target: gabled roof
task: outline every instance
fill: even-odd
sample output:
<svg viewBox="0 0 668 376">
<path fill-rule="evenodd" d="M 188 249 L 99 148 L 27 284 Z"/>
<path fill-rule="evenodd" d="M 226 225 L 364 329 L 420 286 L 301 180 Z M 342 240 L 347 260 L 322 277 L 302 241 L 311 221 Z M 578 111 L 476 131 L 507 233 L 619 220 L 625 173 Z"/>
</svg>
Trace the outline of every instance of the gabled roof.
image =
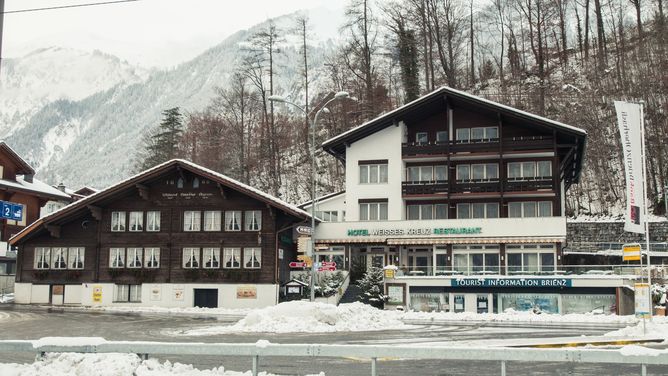
<svg viewBox="0 0 668 376">
<path fill-rule="evenodd" d="M 317 198 L 317 203 L 322 203 L 328 200 L 339 196 L 343 194 L 347 191 L 343 190 L 342 191 L 336 192 L 331 193 Z M 311 204 L 312 200 L 309 200 L 298 205 L 298 207 L 303 209 Z"/>
<path fill-rule="evenodd" d="M 448 87 L 442 87 L 417 99 L 325 141 L 322 145 L 322 148 L 340 160 L 345 160 L 346 147 L 355 142 L 390 126 L 395 125 L 400 121 L 408 117 L 413 117 L 420 112 L 444 110 L 446 101 L 456 108 L 462 106 L 499 114 L 504 119 L 527 123 L 537 126 L 556 131 L 558 135 L 565 137 L 574 144 L 573 166 L 569 167 L 568 182 L 577 182 L 579 178 L 586 140 L 586 131 L 582 129 L 492 101 L 458 90 Z"/>
<path fill-rule="evenodd" d="M 10 239 L 10 244 L 14 244 L 32 232 L 63 219 L 80 212 L 89 210 L 88 207 L 113 196 L 139 184 L 177 167 L 207 178 L 224 186 L 238 191 L 252 197 L 286 213 L 301 219 L 309 219 L 310 215 L 302 209 L 229 177 L 186 160 L 174 159 L 151 168 L 98 192 L 83 198 L 35 221 Z"/>
<path fill-rule="evenodd" d="M 0 141 L 0 151 L 5 153 L 18 167 L 16 174 L 21 175 L 35 175 L 35 170 L 22 158 L 4 141 Z"/>
<path fill-rule="evenodd" d="M 37 179 L 33 178 L 32 181 L 26 181 L 24 177 L 17 176 L 16 181 L 12 180 L 0 179 L 0 187 L 12 191 L 22 192 L 24 193 L 52 200 L 63 201 L 71 201 L 71 196 Z"/>
</svg>

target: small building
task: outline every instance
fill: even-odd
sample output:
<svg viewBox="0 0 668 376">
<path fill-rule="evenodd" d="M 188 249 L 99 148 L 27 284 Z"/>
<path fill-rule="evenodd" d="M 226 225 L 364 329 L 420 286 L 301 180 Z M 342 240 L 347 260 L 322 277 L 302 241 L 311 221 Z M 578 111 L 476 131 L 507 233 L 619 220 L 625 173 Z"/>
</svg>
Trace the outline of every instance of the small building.
<svg viewBox="0 0 668 376">
<path fill-rule="evenodd" d="M 62 182 L 58 185 L 53 187 L 66 194 L 70 197 L 66 199 L 64 198 L 50 200 L 43 206 L 40 213 L 40 217 L 50 214 L 66 206 L 70 203 L 95 193 L 98 190 L 85 186 L 75 191 L 66 187 Z"/>
<path fill-rule="evenodd" d="M 277 304 L 281 283 L 290 280 L 288 263 L 296 258 L 291 229 L 310 220 L 308 213 L 283 201 L 228 177 L 184 160 L 171 160 L 96 193 L 78 200 L 64 208 L 40 219 L 12 238 L 11 243 L 18 248 L 15 302 L 20 303 L 95 305 L 131 305 L 177 307 L 210 307 L 251 308 Z"/>
<path fill-rule="evenodd" d="M 405 306 L 410 309 L 482 312 L 535 309 L 560 313 L 593 311 L 624 312 L 634 275 L 613 275 L 572 268 L 564 263 L 563 249 L 566 243 L 565 195 L 570 186 L 579 181 L 586 141 L 584 130 L 452 89 L 444 87 L 326 141 L 322 147 L 346 166 L 345 190 L 319 199 L 315 210 L 321 222 L 315 229 L 317 261 L 335 261 L 351 271 L 393 265 L 397 267 L 396 277 L 386 280 L 386 292 L 390 297 L 387 307 Z M 309 212 L 311 202 L 301 206 Z"/>
</svg>

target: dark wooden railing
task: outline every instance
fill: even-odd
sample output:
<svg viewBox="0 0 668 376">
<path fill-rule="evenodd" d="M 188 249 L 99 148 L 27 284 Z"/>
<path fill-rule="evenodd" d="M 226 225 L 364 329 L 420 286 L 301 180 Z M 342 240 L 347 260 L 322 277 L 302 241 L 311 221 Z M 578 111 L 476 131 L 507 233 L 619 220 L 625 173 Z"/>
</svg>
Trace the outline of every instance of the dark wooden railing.
<svg viewBox="0 0 668 376">
<path fill-rule="evenodd" d="M 419 182 L 402 182 L 402 194 L 405 195 L 446 194 L 447 194 L 448 190 L 448 183 L 441 181 L 423 181 Z"/>
<path fill-rule="evenodd" d="M 422 143 L 402 143 L 402 156 L 408 156 L 433 155 L 446 155 L 448 151 L 452 153 L 465 152 L 499 152 L 499 140 L 498 138 L 495 139 L 485 139 L 465 141 L 450 141 Z M 507 137 L 503 138 L 503 146 L 504 152 L 550 149 L 553 147 L 553 138 L 550 136 L 522 136 L 520 137 Z"/>
</svg>

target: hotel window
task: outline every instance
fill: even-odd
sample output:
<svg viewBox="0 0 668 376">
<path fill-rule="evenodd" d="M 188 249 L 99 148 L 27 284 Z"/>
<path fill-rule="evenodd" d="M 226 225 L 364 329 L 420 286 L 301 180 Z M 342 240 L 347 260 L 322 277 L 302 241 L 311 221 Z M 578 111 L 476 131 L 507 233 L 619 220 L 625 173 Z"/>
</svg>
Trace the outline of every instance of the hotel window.
<svg viewBox="0 0 668 376">
<path fill-rule="evenodd" d="M 225 227 L 225 231 L 241 231 L 241 211 L 225 211 L 225 220 L 226 222 Z"/>
<path fill-rule="evenodd" d="M 199 268 L 199 248 L 183 248 L 183 255 L 182 264 L 184 269 L 195 269 Z"/>
<path fill-rule="evenodd" d="M 456 177 L 457 181 L 466 181 L 470 180 L 470 165 L 457 165 L 456 173 Z"/>
<path fill-rule="evenodd" d="M 512 162 L 508 163 L 508 178 L 512 180 L 517 180 L 541 178 L 547 178 L 552 176 L 552 169 L 550 161 L 529 161 L 527 162 Z"/>
<path fill-rule="evenodd" d="M 448 177 L 447 170 L 447 166 L 441 165 L 439 166 L 434 166 L 434 180 L 438 182 L 443 182 L 447 181 L 447 175 Z"/>
<path fill-rule="evenodd" d="M 436 139 L 437 143 L 444 143 L 448 141 L 448 135 L 446 131 L 438 131 L 436 134 Z"/>
<path fill-rule="evenodd" d="M 52 250 L 52 269 L 67 269 L 67 248 L 61 247 L 53 247 Z"/>
<path fill-rule="evenodd" d="M 141 302 L 141 285 L 136 285 L 116 284 L 114 291 L 114 302 Z"/>
<path fill-rule="evenodd" d="M 226 268 L 240 268 L 241 264 L 241 248 L 224 248 L 224 252 L 223 267 Z"/>
<path fill-rule="evenodd" d="M 35 247 L 35 269 L 49 269 L 51 260 L 50 259 L 51 250 L 47 247 Z"/>
<path fill-rule="evenodd" d="M 159 232 L 161 223 L 160 224 L 161 216 L 161 212 L 159 211 L 149 211 L 146 213 L 146 217 L 147 225 L 146 230 L 150 232 Z"/>
<path fill-rule="evenodd" d="M 221 231 L 221 215 L 222 217 L 221 211 L 204 211 L 204 231 Z"/>
<path fill-rule="evenodd" d="M 443 219 L 447 219 L 447 204 L 423 204 L 421 205 L 407 205 L 407 220 L 420 220 Z"/>
<path fill-rule="evenodd" d="M 419 144 L 427 144 L 428 142 L 428 133 L 426 132 L 417 132 L 416 135 L 416 143 Z"/>
<path fill-rule="evenodd" d="M 338 211 L 318 211 L 317 213 L 316 211 L 316 216 L 324 222 L 338 222 Z"/>
<path fill-rule="evenodd" d="M 528 202 L 512 202 L 508 203 L 508 217 L 512 218 L 527 217 L 548 217 L 552 216 L 552 202 L 548 201 L 540 201 L 538 202 L 532 201 Z"/>
<path fill-rule="evenodd" d="M 201 211 L 184 211 L 184 230 L 189 232 L 194 231 L 200 231 L 201 227 Z"/>
<path fill-rule="evenodd" d="M 220 268 L 220 248 L 203 248 L 203 263 L 204 261 L 203 267 L 206 269 L 216 269 Z"/>
<path fill-rule="evenodd" d="M 433 182 L 434 180 L 439 181 L 447 181 L 447 166 L 412 166 L 407 168 L 407 181 L 414 182 Z"/>
<path fill-rule="evenodd" d="M 458 128 L 460 129 L 456 129 L 456 141 L 459 142 L 469 142 L 470 140 L 470 128 Z"/>
<path fill-rule="evenodd" d="M 81 247 L 71 247 L 68 251 L 68 267 L 71 269 L 84 269 L 84 255 L 85 249 Z"/>
<path fill-rule="evenodd" d="M 142 266 L 142 248 L 127 248 L 127 267 L 130 268 L 141 268 Z"/>
<path fill-rule="evenodd" d="M 459 219 L 467 219 L 471 218 L 470 204 L 468 203 L 460 203 L 456 205 L 457 217 Z"/>
<path fill-rule="evenodd" d="M 111 231 L 116 232 L 121 232 L 126 230 L 126 213 L 123 211 L 115 211 L 111 213 Z"/>
<path fill-rule="evenodd" d="M 129 231 L 134 232 L 138 232 L 143 231 L 143 212 L 139 211 L 131 211 L 129 214 Z"/>
<path fill-rule="evenodd" d="M 555 261 L 554 246 L 549 244 L 539 246 L 530 244 L 526 245 L 512 245 L 510 244 L 506 246 L 508 273 L 513 274 L 527 273 L 532 274 L 544 272 L 553 272 L 555 267 Z"/>
<path fill-rule="evenodd" d="M 472 203 L 471 206 L 471 218 L 499 218 L 499 203 Z"/>
<path fill-rule="evenodd" d="M 123 268 L 125 265 L 125 249 L 123 248 L 111 248 L 110 250 L 109 267 L 112 268 Z"/>
<path fill-rule="evenodd" d="M 160 248 L 145 248 L 144 251 L 144 264 L 146 268 L 159 268 L 160 266 Z"/>
<path fill-rule="evenodd" d="M 261 267 L 261 248 L 244 248 L 244 267 L 248 269 L 256 269 Z"/>
<path fill-rule="evenodd" d="M 461 128 L 456 130 L 456 140 L 461 143 L 486 141 L 498 139 L 498 127 L 476 127 L 472 128 Z"/>
<path fill-rule="evenodd" d="M 359 203 L 359 220 L 363 221 L 388 220 L 388 209 L 387 202 L 369 202 L 365 203 Z"/>
<path fill-rule="evenodd" d="M 459 165 L 457 165 L 457 180 L 465 181 L 469 180 L 478 181 L 498 181 L 499 173 L 498 164 L 494 163 L 488 164 Z"/>
<path fill-rule="evenodd" d="M 255 210 L 253 211 L 245 211 L 245 231 L 260 231 L 262 227 L 262 212 L 259 210 Z M 336 221 L 336 212 L 332 212 L 334 213 L 334 221 Z"/>
<path fill-rule="evenodd" d="M 388 183 L 388 167 L 387 163 L 371 164 L 363 164 L 363 161 L 360 161 L 359 170 L 360 175 L 359 178 L 360 184 L 369 184 Z"/>
</svg>

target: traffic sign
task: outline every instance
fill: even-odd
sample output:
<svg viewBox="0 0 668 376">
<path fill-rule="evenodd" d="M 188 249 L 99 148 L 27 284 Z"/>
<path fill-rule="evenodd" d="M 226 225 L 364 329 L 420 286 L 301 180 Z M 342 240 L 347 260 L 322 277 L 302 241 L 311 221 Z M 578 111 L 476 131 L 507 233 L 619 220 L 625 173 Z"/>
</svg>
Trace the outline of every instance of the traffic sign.
<svg viewBox="0 0 668 376">
<path fill-rule="evenodd" d="M 312 228 L 309 226 L 302 226 L 304 225 L 296 227 L 296 231 L 298 234 L 307 235 L 311 235 L 312 233 Z"/>
<path fill-rule="evenodd" d="M 636 261 L 641 260 L 641 248 L 640 244 L 636 243 L 632 244 L 624 244 L 623 247 L 623 261 Z"/>
<path fill-rule="evenodd" d="M 303 268 L 307 267 L 307 263 L 305 262 L 290 262 L 289 265 L 292 268 Z"/>
</svg>

